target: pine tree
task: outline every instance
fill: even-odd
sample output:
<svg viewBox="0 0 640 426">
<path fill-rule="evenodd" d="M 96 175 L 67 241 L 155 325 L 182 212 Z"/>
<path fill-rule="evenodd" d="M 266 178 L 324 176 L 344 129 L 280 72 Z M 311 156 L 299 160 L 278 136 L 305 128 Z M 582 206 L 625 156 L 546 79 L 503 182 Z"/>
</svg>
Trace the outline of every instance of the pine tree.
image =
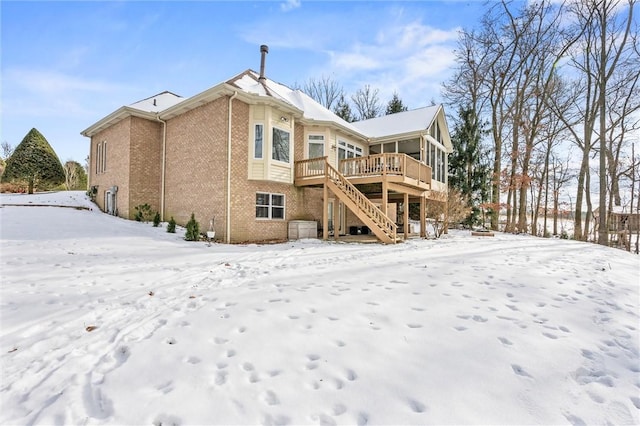
<svg viewBox="0 0 640 426">
<path fill-rule="evenodd" d="M 486 132 L 473 109 L 467 108 L 461 108 L 458 112 L 458 120 L 454 128 L 451 139 L 453 147 L 453 151 L 449 158 L 449 183 L 450 187 L 456 188 L 467 197 L 472 212 L 465 219 L 463 223 L 469 226 L 477 225 L 482 223 L 481 212 L 481 205 L 489 200 L 489 188 L 491 183 L 490 166 L 486 154 L 482 149 L 481 138 Z"/>
<path fill-rule="evenodd" d="M 7 160 L 6 167 L 2 176 L 2 182 L 22 181 L 28 183 L 28 190 L 29 194 L 33 193 L 35 187 L 42 189 L 52 188 L 65 183 L 65 172 L 62 165 L 55 152 L 46 139 L 37 129 L 33 128 L 28 133 Z"/>
<path fill-rule="evenodd" d="M 193 212 L 191 217 L 186 226 L 185 240 L 190 241 L 198 241 L 200 237 L 199 230 L 199 224 L 196 220 Z"/>
<path fill-rule="evenodd" d="M 407 111 L 408 107 L 404 105 L 397 92 L 394 92 L 392 98 L 388 103 L 386 110 L 386 115 L 388 115 L 400 112 Z"/>
<path fill-rule="evenodd" d="M 346 100 L 343 93 L 341 94 L 334 111 L 335 114 L 343 119 L 348 122 L 352 122 L 355 121 L 355 117 L 354 117 L 349 104 Z"/>
<path fill-rule="evenodd" d="M 170 233 L 175 233 L 176 231 L 176 222 L 172 215 L 167 225 L 167 232 Z"/>
</svg>

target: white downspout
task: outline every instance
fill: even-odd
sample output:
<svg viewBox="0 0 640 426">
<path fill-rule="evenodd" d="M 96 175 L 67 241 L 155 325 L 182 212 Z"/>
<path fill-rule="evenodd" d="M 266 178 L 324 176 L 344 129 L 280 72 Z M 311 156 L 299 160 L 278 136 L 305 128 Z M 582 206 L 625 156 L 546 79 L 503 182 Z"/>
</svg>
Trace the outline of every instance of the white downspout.
<svg viewBox="0 0 640 426">
<path fill-rule="evenodd" d="M 165 180 L 166 158 L 166 121 L 161 120 L 159 117 L 159 113 L 156 113 L 156 120 L 162 123 L 163 125 L 162 150 L 162 156 L 161 179 L 160 207 L 160 220 L 164 223 L 165 198 Z"/>
<path fill-rule="evenodd" d="M 238 93 L 236 90 L 233 95 L 229 98 L 228 109 L 228 133 L 227 156 L 227 189 L 226 212 L 226 226 L 225 239 L 227 244 L 231 243 L 230 242 L 230 237 L 231 227 L 230 223 L 231 213 L 231 206 L 230 208 L 231 200 L 231 159 L 232 137 L 231 133 L 232 129 L 232 104 L 233 100 L 237 97 Z"/>
</svg>

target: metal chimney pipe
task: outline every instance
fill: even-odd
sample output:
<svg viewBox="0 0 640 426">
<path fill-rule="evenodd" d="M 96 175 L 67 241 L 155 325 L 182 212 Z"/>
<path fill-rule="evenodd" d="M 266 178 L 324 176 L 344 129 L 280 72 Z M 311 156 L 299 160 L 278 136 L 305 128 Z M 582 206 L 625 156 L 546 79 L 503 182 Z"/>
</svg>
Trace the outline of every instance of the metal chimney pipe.
<svg viewBox="0 0 640 426">
<path fill-rule="evenodd" d="M 262 45 L 260 46 L 261 58 L 260 73 L 259 80 L 265 80 L 266 78 L 264 73 L 265 69 L 266 55 L 267 54 L 269 50 L 267 45 Z"/>
</svg>

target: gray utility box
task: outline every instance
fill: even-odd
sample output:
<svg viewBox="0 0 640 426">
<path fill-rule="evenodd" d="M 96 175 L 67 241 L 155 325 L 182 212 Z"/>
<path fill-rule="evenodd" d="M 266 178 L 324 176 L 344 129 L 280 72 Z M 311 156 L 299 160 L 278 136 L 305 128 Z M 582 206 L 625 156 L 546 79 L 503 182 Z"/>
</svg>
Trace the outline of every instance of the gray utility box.
<svg viewBox="0 0 640 426">
<path fill-rule="evenodd" d="M 288 240 L 294 240 L 306 238 L 317 238 L 318 226 L 316 221 L 294 220 L 288 222 Z"/>
</svg>

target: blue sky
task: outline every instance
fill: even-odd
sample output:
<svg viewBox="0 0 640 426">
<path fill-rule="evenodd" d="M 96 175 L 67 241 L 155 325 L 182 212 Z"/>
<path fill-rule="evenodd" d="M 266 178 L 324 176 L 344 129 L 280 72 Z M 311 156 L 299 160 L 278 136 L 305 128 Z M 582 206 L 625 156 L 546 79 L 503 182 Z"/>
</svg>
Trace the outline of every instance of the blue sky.
<svg viewBox="0 0 640 426">
<path fill-rule="evenodd" d="M 458 29 L 474 26 L 486 7 L 479 1 L 347 2 L 290 0 L 225 2 L 202 1 L 180 2 L 115 1 L 53 2 L 31 2 L 5 1 L 1 3 L 1 120 L 0 140 L 16 146 L 33 126 L 42 132 L 63 162 L 70 159 L 84 163 L 90 141 L 79 133 L 115 109 L 166 90 L 188 98 L 250 68 L 259 71 L 261 43 L 270 46 L 265 72 L 269 78 L 290 86 L 327 75 L 340 83 L 349 95 L 367 83 L 380 90 L 379 97 L 385 105 L 395 90 L 411 110 L 440 100 L 440 86 L 450 75 Z"/>
</svg>

